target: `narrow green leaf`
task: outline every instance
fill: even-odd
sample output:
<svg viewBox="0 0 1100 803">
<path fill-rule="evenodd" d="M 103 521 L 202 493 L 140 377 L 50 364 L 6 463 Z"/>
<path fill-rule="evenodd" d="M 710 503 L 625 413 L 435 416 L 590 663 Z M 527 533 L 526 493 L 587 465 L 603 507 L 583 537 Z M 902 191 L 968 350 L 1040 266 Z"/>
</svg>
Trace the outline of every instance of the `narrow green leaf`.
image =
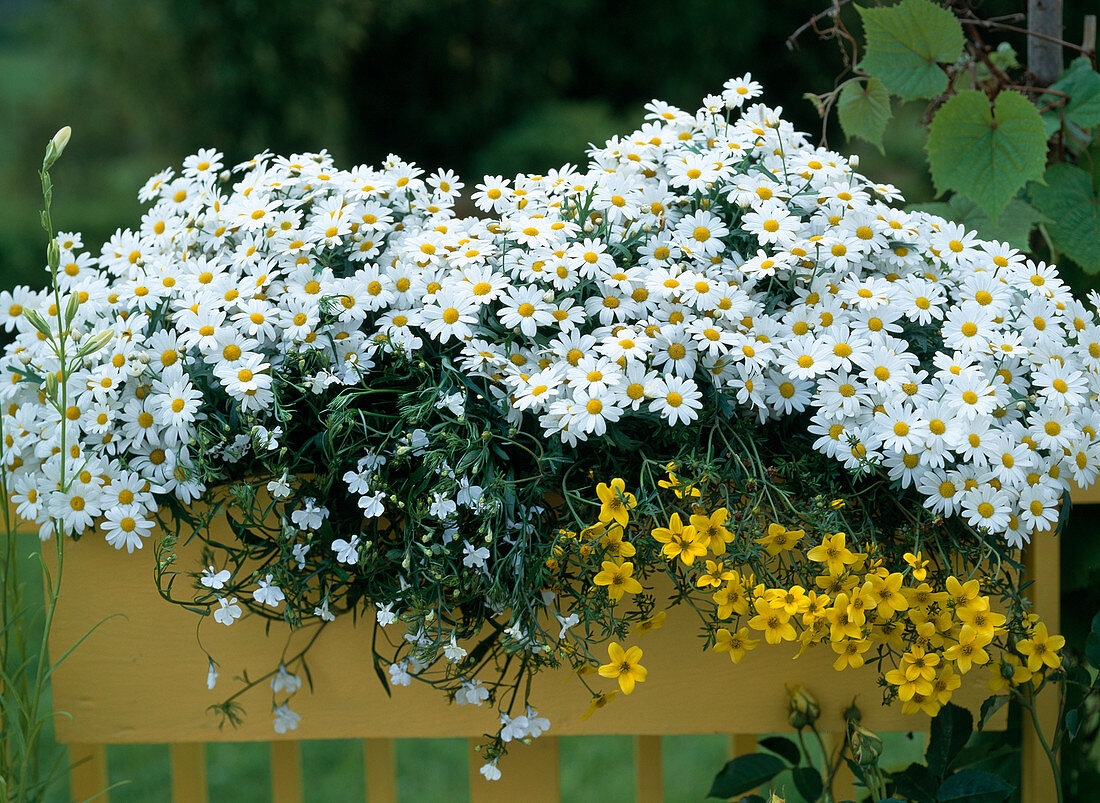
<svg viewBox="0 0 1100 803">
<path fill-rule="evenodd" d="M 933 180 L 939 193 L 954 189 L 975 200 L 990 217 L 997 218 L 1017 192 L 1027 181 L 1041 179 L 1046 159 L 1046 141 L 1041 120 L 1035 106 L 1020 94 L 1012 91 L 1000 91 L 992 108 L 983 92 L 967 90 L 948 100 L 935 115 L 930 127 L 927 148 Z"/>
<path fill-rule="evenodd" d="M 860 138 L 874 145 L 883 153 L 882 135 L 891 116 L 890 95 L 881 80 L 872 77 L 863 82 L 856 78 L 845 83 L 840 93 L 837 104 L 838 118 L 845 135 L 850 138 Z"/>
<path fill-rule="evenodd" d="M 1066 164 L 1054 164 L 1045 173 L 1045 184 L 1033 184 L 1029 189 L 1032 203 L 1050 221 L 1045 225 L 1057 249 L 1075 262 L 1088 273 L 1100 273 L 1100 199 L 1093 187 L 1090 175 L 1084 171 Z"/>
<path fill-rule="evenodd" d="M 927 766 L 932 773 L 941 778 L 945 777 L 952 763 L 969 739 L 973 729 L 973 717 L 967 709 L 948 702 L 934 718 L 931 723 L 929 743 L 925 756 Z"/>
<path fill-rule="evenodd" d="M 791 740 L 784 737 L 769 737 L 759 741 L 758 745 L 780 756 L 788 761 L 791 765 L 796 766 L 801 763 L 801 749 Z"/>
<path fill-rule="evenodd" d="M 786 768 L 786 764 L 779 758 L 773 755 L 758 753 L 740 756 L 729 761 L 718 774 L 714 780 L 708 796 L 723 799 L 744 794 L 769 781 Z"/>
<path fill-rule="evenodd" d="M 899 4 L 884 8 L 856 7 L 863 21 L 866 40 L 865 55 L 860 65 L 868 73 L 881 80 L 888 90 L 902 99 L 929 98 L 943 93 L 947 86 L 947 78 L 939 63 L 951 64 L 958 59 L 963 49 L 962 27 L 952 12 L 927 0 L 903 0 Z"/>
<path fill-rule="evenodd" d="M 1013 786 L 997 775 L 986 771 L 975 769 L 968 769 L 950 776 L 940 787 L 936 796 L 937 803 L 1000 803 L 1009 797 L 1014 790 Z"/>
</svg>

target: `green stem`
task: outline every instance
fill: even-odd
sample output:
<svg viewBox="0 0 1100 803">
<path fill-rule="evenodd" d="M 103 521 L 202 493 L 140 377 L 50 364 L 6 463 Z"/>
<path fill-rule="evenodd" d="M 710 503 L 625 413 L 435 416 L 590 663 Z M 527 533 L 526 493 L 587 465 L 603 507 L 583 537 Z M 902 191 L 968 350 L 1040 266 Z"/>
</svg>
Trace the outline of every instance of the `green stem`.
<svg viewBox="0 0 1100 803">
<path fill-rule="evenodd" d="M 1034 694 L 1030 693 L 1020 701 L 1029 712 L 1036 735 L 1051 767 L 1056 793 L 1057 803 L 1063 803 L 1064 797 L 1060 768 L 1057 758 L 1045 738 L 1034 703 Z"/>
</svg>

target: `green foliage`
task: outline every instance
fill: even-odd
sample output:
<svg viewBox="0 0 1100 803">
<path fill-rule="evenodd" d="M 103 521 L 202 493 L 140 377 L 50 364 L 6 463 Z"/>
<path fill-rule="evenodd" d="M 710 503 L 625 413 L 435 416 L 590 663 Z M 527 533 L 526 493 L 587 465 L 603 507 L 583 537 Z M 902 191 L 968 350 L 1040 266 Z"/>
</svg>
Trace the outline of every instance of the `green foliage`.
<svg viewBox="0 0 1100 803">
<path fill-rule="evenodd" d="M 869 77 L 865 82 L 855 79 L 848 81 L 841 90 L 837 103 L 838 119 L 846 135 L 850 138 L 861 138 L 874 145 L 883 153 L 882 137 L 891 116 L 890 95 L 882 81 L 874 77 Z"/>
<path fill-rule="evenodd" d="M 1007 799 L 1015 788 L 998 776 L 990 772 L 976 769 L 968 769 L 951 776 L 940 787 L 935 798 L 938 803 L 998 803 Z"/>
<path fill-rule="evenodd" d="M 1046 225 L 1051 237 L 1058 248 L 1089 273 L 1100 273 L 1100 199 L 1087 172 L 1066 164 L 1054 164 L 1046 171 L 1044 184 L 1035 183 L 1030 186 L 1029 193 L 1034 205 L 1049 221 Z"/>
<path fill-rule="evenodd" d="M 998 94 L 992 108 L 985 94 L 976 90 L 965 90 L 947 101 L 940 109 L 931 123 L 927 147 L 932 177 L 938 191 L 956 190 L 973 199 L 992 217 L 997 218 L 1017 192 L 1030 180 L 1042 178 L 1046 155 L 1046 139 L 1038 112 L 1034 105 L 1018 93 L 1007 91 Z"/>
<path fill-rule="evenodd" d="M 1008 798 L 1014 791 L 1014 787 L 1003 777 L 987 770 L 977 769 L 970 765 L 999 756 L 1003 750 L 990 744 L 967 746 L 973 734 L 973 718 L 968 710 L 948 702 L 932 721 L 929 742 L 923 763 L 914 762 L 901 771 L 889 774 L 889 780 L 895 794 L 920 803 L 998 803 Z"/>
<path fill-rule="evenodd" d="M 903 0 L 898 5 L 884 8 L 857 8 L 863 20 L 866 39 L 866 52 L 860 66 L 869 73 L 879 78 L 890 92 L 904 100 L 933 97 L 944 92 L 948 84 L 947 76 L 939 64 L 953 64 L 961 54 L 963 46 L 962 28 L 953 13 L 927 0 Z"/>
<path fill-rule="evenodd" d="M 1093 68 L 1088 58 L 1082 56 L 1072 62 L 1070 66 L 1049 89 L 1062 93 L 1066 96 L 1066 103 L 1059 109 L 1061 118 L 1072 123 L 1081 128 L 1090 128 L 1100 124 L 1100 75 Z M 1058 102 L 1058 97 L 1053 95 L 1044 95 L 1039 102 L 1054 103 Z M 1055 112 L 1048 112 L 1043 118 L 1052 117 L 1058 119 L 1059 115 Z"/>
<path fill-rule="evenodd" d="M 977 232 L 982 238 L 1006 242 L 1013 247 L 1024 251 L 1028 250 L 1030 234 L 1042 219 L 1042 215 L 1032 206 L 1019 198 L 1012 199 L 995 221 L 974 201 L 960 194 L 953 194 L 948 201 L 914 205 L 912 208 L 938 215 L 961 224 Z"/>
<path fill-rule="evenodd" d="M 762 753 L 755 753 L 736 757 L 728 762 L 714 779 L 707 797 L 726 799 L 749 792 L 773 779 L 787 767 L 783 760 L 775 756 Z"/>
<path fill-rule="evenodd" d="M 948 703 L 933 720 L 930 733 L 929 744 L 925 756 L 928 769 L 942 779 L 954 761 L 965 746 L 973 730 L 973 718 L 967 709 Z"/>
</svg>

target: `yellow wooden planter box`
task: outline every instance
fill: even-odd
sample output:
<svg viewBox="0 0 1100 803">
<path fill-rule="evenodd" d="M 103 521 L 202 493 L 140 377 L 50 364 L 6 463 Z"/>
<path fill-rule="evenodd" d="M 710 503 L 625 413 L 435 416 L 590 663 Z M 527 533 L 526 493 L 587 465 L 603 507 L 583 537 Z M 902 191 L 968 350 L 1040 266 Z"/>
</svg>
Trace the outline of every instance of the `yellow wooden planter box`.
<svg viewBox="0 0 1100 803">
<path fill-rule="evenodd" d="M 218 689 L 206 689 L 206 658 L 195 642 L 198 616 L 161 600 L 154 585 L 152 545 L 133 555 L 120 554 L 95 536 L 67 544 L 62 593 L 49 646 L 56 657 L 94 629 L 52 677 L 54 709 L 69 715 L 55 718 L 57 741 L 73 745 L 73 757 L 89 759 L 73 772 L 73 799 L 96 793 L 106 786 L 104 743 L 172 743 L 175 800 L 205 800 L 201 744 L 220 741 L 272 741 L 275 799 L 299 800 L 297 755 L 293 742 L 300 739 L 365 738 L 370 800 L 394 800 L 392 738 L 467 737 L 476 742 L 497 724 L 489 708 L 450 705 L 439 691 L 416 682 L 387 696 L 375 675 L 368 632 L 345 617 L 329 625 L 308 656 L 315 691 L 303 687 L 291 703 L 302 718 L 298 729 L 281 737 L 273 732 L 267 689 L 255 688 L 241 700 L 248 712 L 241 727 L 221 729 L 206 707 L 223 699 L 245 668 L 254 676 L 277 666 L 289 630 L 277 624 L 268 636 L 263 619 L 249 616 L 227 627 L 205 619 L 200 632 L 204 646 L 221 663 Z M 504 779 L 491 784 L 481 778 L 471 749 L 471 798 L 557 800 L 557 735 L 628 734 L 638 736 L 639 799 L 660 800 L 660 741 L 660 734 L 732 734 L 739 751 L 752 750 L 755 734 L 788 730 L 786 688 L 802 683 L 822 704 L 821 730 L 838 734 L 843 728 L 842 712 L 855 700 L 866 726 L 877 732 L 924 730 L 928 720 L 922 715 L 902 715 L 899 705 L 883 707 L 874 669 L 834 671 L 834 652 L 816 647 L 795 661 L 793 645 L 760 647 L 735 667 L 725 655 L 705 651 L 691 610 L 672 609 L 664 626 L 640 638 L 650 679 L 585 721 L 580 719 L 591 701 L 587 690 L 564 670 L 540 674 L 532 689 L 532 702 L 552 723 L 550 732 L 529 746 L 517 745 L 503 761 Z M 1036 580 L 1033 601 L 1054 632 L 1058 629 L 1058 542 L 1049 536 L 1036 538 L 1026 557 Z M 1053 799 L 1049 771 L 1033 737 L 1025 738 L 1024 803 Z M 975 710 L 988 694 L 986 672 L 969 672 L 954 700 Z M 1077 503 L 1100 502 L 1100 492 L 1074 494 Z M 701 678 L 708 694 L 683 694 L 685 687 L 699 688 Z M 295 633 L 292 643 L 302 643 L 312 630 Z M 182 576 L 180 594 L 190 587 Z"/>
</svg>

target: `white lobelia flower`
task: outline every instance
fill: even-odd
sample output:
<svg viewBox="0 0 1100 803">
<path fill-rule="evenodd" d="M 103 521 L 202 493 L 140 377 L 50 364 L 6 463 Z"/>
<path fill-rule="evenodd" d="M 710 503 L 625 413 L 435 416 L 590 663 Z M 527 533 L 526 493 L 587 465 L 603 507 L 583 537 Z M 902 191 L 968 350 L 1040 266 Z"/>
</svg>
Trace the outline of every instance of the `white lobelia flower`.
<svg viewBox="0 0 1100 803">
<path fill-rule="evenodd" d="M 358 563 L 358 548 L 360 541 L 359 535 L 353 535 L 350 540 L 339 539 L 335 539 L 332 544 L 332 549 L 337 555 L 338 562 L 354 565 Z"/>
<path fill-rule="evenodd" d="M 298 727 L 301 717 L 293 711 L 285 704 L 274 707 L 274 719 L 273 726 L 275 731 L 280 734 L 284 734 L 289 730 L 294 730 Z"/>
<path fill-rule="evenodd" d="M 218 571 L 212 565 L 203 570 L 200 580 L 203 586 L 217 590 L 223 588 L 227 582 L 231 579 L 231 572 L 225 569 Z"/>
<path fill-rule="evenodd" d="M 206 682 L 208 690 L 214 689 L 218 675 L 213 659 L 209 659 L 207 677 Z"/>
<path fill-rule="evenodd" d="M 256 601 L 269 607 L 276 608 L 286 598 L 280 588 L 272 583 L 272 575 L 268 574 L 264 579 L 259 581 L 259 588 L 253 592 L 253 597 Z"/>
<path fill-rule="evenodd" d="M 278 694 L 284 692 L 292 694 L 298 691 L 302 684 L 301 678 L 297 675 L 287 672 L 285 665 L 280 664 L 278 671 L 271 681 L 271 687 L 274 693 Z"/>
<path fill-rule="evenodd" d="M 237 603 L 236 597 L 228 598 L 218 598 L 219 608 L 213 612 L 213 616 L 214 620 L 227 626 L 231 625 L 235 620 L 241 617 L 242 613 L 242 609 Z"/>
</svg>

